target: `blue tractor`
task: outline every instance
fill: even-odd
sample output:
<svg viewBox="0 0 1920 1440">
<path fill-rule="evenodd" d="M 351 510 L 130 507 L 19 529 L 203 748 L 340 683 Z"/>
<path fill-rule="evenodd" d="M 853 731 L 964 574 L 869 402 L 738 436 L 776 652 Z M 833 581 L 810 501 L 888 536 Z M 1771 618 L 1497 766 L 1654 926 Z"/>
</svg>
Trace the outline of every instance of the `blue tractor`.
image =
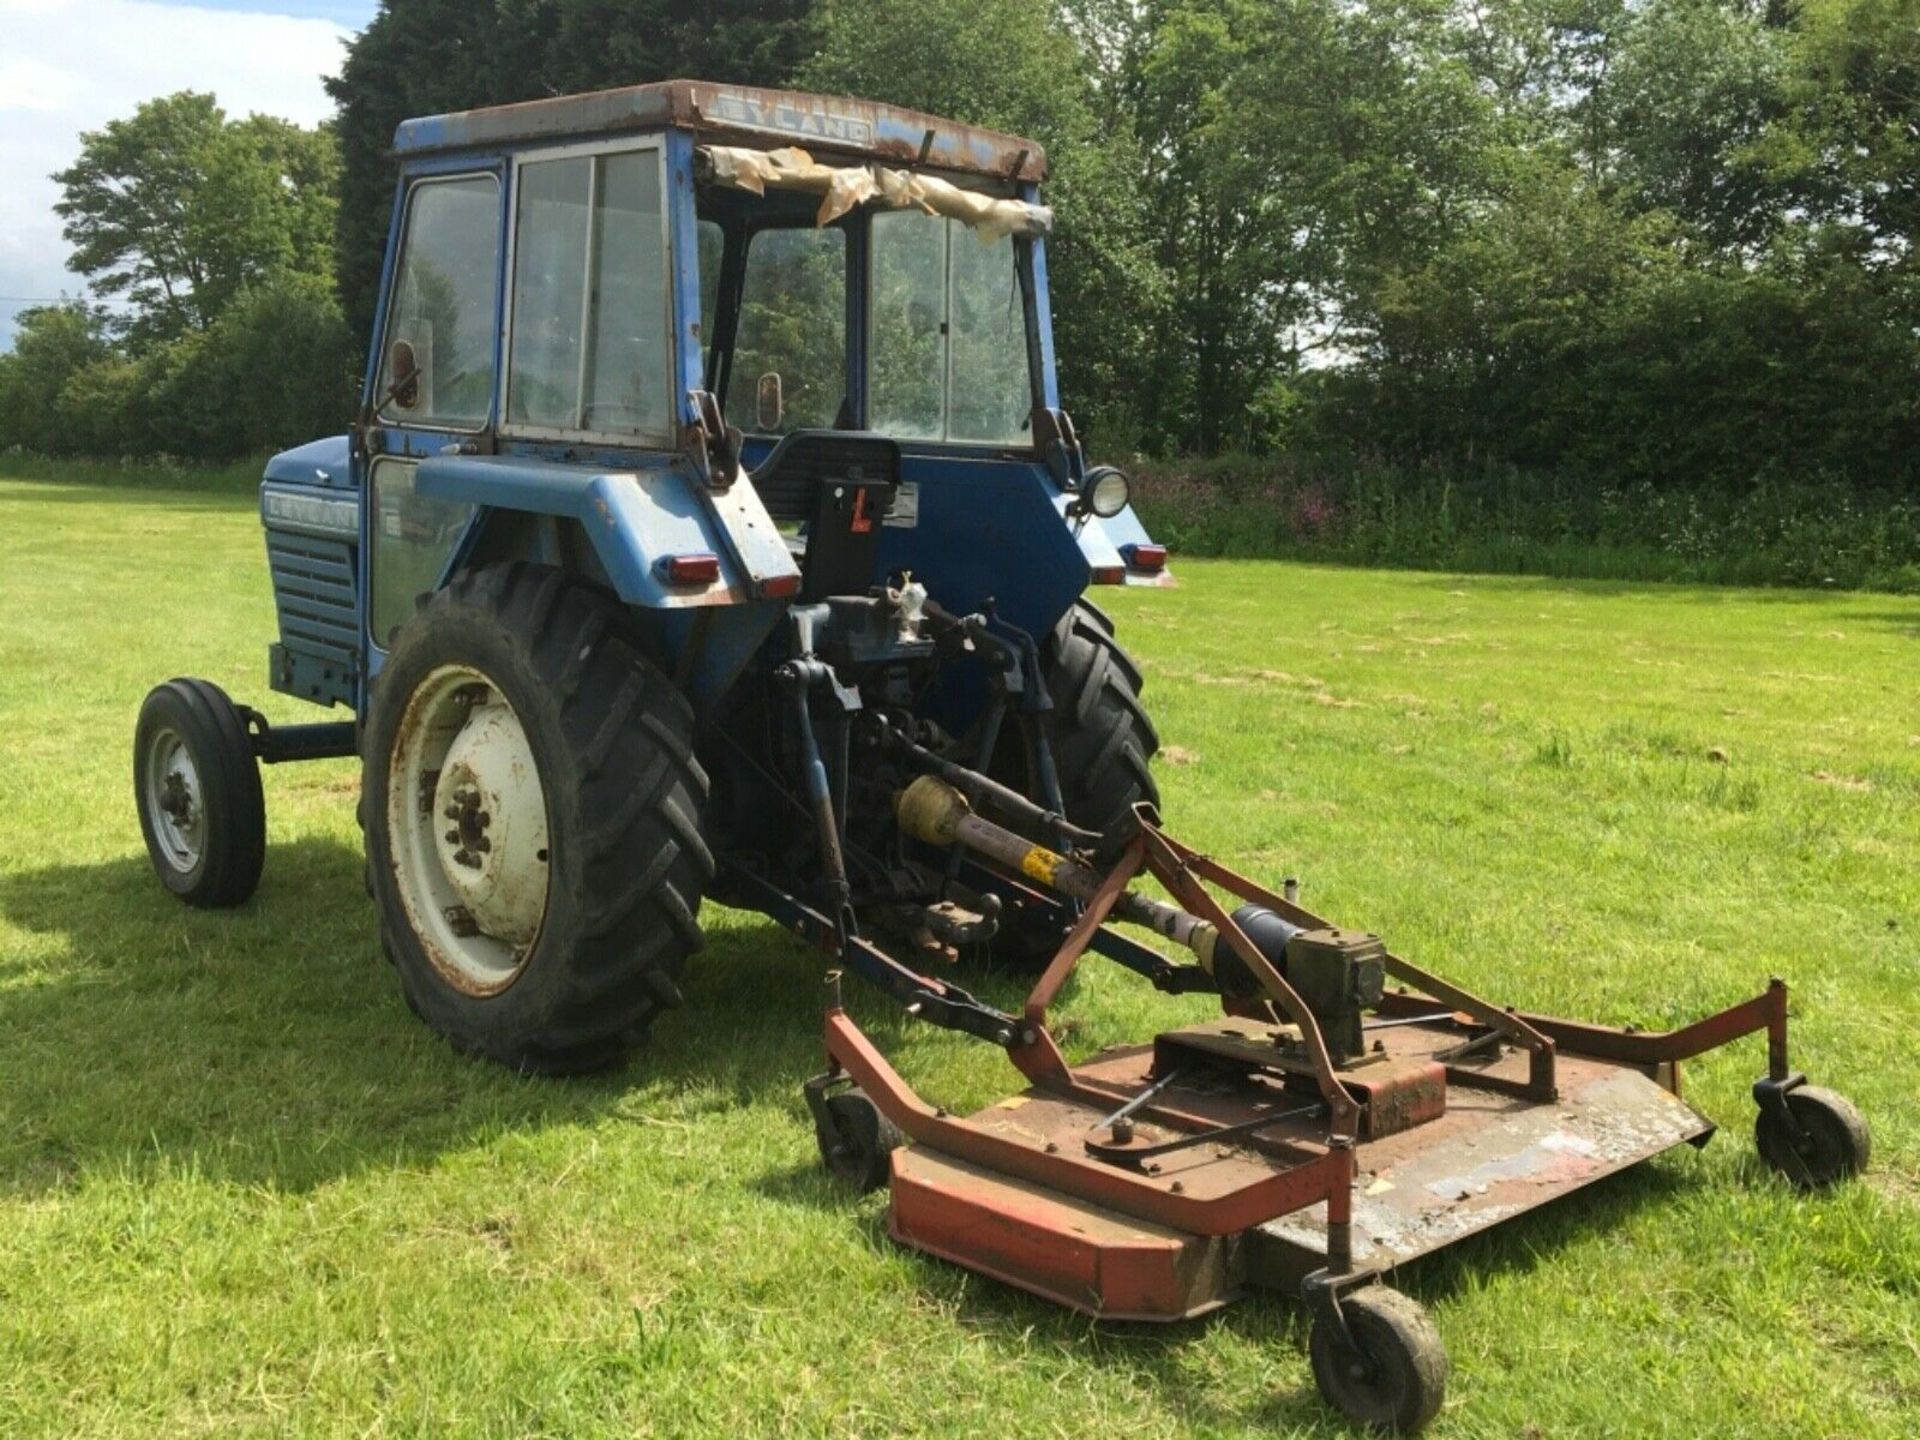
<svg viewBox="0 0 1920 1440">
<path fill-rule="evenodd" d="M 354 713 L 354 722 L 274 728 L 205 681 L 176 680 L 153 691 L 139 721 L 136 764 L 141 823 L 160 880 L 188 904 L 231 907 L 248 899 L 261 873 L 265 835 L 256 762 L 359 754 L 368 887 L 409 1005 L 457 1045 L 525 1070 L 571 1073 L 616 1062 L 679 995 L 705 895 L 830 930 L 830 948 L 925 1013 L 990 1033 L 1000 1018 L 888 957 L 987 947 L 1016 958 L 1051 955 L 1070 913 L 1029 894 L 1006 893 L 899 835 L 890 797 L 916 774 L 952 770 L 1056 844 L 1113 851 L 1154 789 L 1139 673 L 1086 593 L 1091 585 L 1165 585 L 1165 557 L 1130 511 L 1124 475 L 1087 466 L 1056 387 L 1038 144 L 880 105 L 679 81 L 410 121 L 395 136 L 400 176 L 362 405 L 352 432 L 274 456 L 259 493 L 281 634 L 269 651 L 272 688 Z"/>
<path fill-rule="evenodd" d="M 165 887 L 193 906 L 238 906 L 256 889 L 266 846 L 259 764 L 358 755 L 367 886 L 407 1003 L 456 1046 L 525 1071 L 572 1073 L 616 1063 L 680 997 L 705 898 L 761 910 L 828 953 L 823 1072 L 803 1087 L 824 1161 L 859 1188 L 890 1187 L 889 1230 L 903 1242 L 1102 1318 L 1181 1320 L 1263 1285 L 1296 1288 L 1314 1312 L 1308 1350 L 1320 1392 L 1351 1421 L 1414 1431 L 1440 1408 L 1448 1361 L 1430 1319 L 1381 1274 L 1715 1128 L 1681 1097 L 1680 1062 L 1754 1032 L 1769 1038 L 1755 1134 L 1762 1159 L 1803 1190 L 1838 1182 L 1866 1165 L 1869 1132 L 1855 1107 L 1788 1068 L 1786 985 L 1666 1034 L 1561 1020 L 1484 999 L 1186 848 L 1160 829 L 1141 679 L 1088 590 L 1171 583 L 1118 470 L 1088 466 L 1058 393 L 1049 306 L 1044 153 L 1030 141 L 852 100 L 680 81 L 409 121 L 396 134 L 400 177 L 362 403 L 351 433 L 276 455 L 259 492 L 281 634 L 269 651 L 272 688 L 354 713 L 351 721 L 275 727 L 204 680 L 174 679 L 149 694 L 136 726 L 135 793 L 150 858 Z M 1029 1088 L 968 1118 L 922 1102 L 840 1007 L 841 970 L 873 982 L 919 1018 L 1001 1046 Z M 1224 1016 L 1069 1064 L 1046 1020 L 1051 1000 L 1090 951 L 1174 994 L 1217 994 Z M 926 963 L 985 952 L 1041 971 L 1022 1011 L 1003 1012 Z"/>
</svg>

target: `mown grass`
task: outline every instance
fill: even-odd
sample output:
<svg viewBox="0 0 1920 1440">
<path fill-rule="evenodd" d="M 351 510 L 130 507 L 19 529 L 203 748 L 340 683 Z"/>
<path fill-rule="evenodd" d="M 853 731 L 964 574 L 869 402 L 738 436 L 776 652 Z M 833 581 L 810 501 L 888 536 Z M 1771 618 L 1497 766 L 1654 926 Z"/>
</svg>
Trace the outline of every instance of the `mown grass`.
<svg viewBox="0 0 1920 1440">
<path fill-rule="evenodd" d="M 284 719 L 313 713 L 264 691 L 272 610 L 249 496 L 0 483 L 0 723 L 0 1435 L 1252 1435 L 1340 1433 L 1312 1394 L 1297 1306 L 1265 1298 L 1175 1330 L 1104 1329 L 889 1244 L 878 1198 L 852 1202 L 820 1174 L 797 1085 L 815 1067 L 818 958 L 754 916 L 709 910 L 710 946 L 642 1064 L 587 1083 L 529 1082 L 454 1056 L 409 1016 L 380 957 L 360 881 L 350 762 L 268 770 L 271 855 L 258 899 L 232 916 L 187 913 L 149 877 L 129 796 L 130 725 L 144 689 L 172 673 L 203 673 Z M 1141 661 L 1168 747 L 1159 768 L 1176 832 L 1268 881 L 1298 872 L 1311 902 L 1478 987 L 1530 1007 L 1661 1026 L 1750 993 L 1776 971 L 1796 984 L 1796 1061 L 1867 1108 L 1877 1129 L 1875 1176 L 1822 1200 L 1796 1200 L 1751 1159 L 1749 1082 L 1762 1064 L 1756 1041 L 1691 1069 L 1692 1095 L 1726 1130 L 1706 1152 L 1676 1154 L 1406 1271 L 1399 1282 L 1433 1308 L 1456 1365 L 1438 1436 L 1910 1436 L 1920 1407 L 1920 1106 L 1915 1099 L 1920 870 L 1920 604 L 1902 599 L 1363 572 L 1271 563 L 1187 562 L 1180 591 L 1105 596 Z M 911 1025 L 860 993 L 856 1011 L 927 1094 L 962 1106 L 1010 1089 L 1011 1071 L 988 1048 Z M 1120 971 L 1089 970 L 1068 998 L 1075 1051 L 1145 1035 L 1172 1012 Z"/>
</svg>

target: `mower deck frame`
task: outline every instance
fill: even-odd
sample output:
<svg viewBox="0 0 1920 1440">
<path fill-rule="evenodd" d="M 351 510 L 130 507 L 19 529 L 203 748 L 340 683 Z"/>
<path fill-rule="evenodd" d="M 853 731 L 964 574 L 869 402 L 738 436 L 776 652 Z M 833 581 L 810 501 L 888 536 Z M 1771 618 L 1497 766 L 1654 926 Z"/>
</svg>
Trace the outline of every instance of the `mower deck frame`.
<svg viewBox="0 0 1920 1440">
<path fill-rule="evenodd" d="M 1390 955 L 1387 970 L 1400 983 L 1375 1009 L 1368 1054 L 1336 1066 L 1313 1015 L 1205 887 L 1212 886 L 1313 929 L 1327 922 L 1171 841 L 1147 817 L 1031 993 L 1007 1050 L 1029 1087 L 967 1118 L 921 1100 L 840 1007 L 837 976 L 830 980 L 824 1031 L 830 1069 L 808 1087 L 811 1100 L 850 1081 L 915 1145 L 892 1152 L 890 1230 L 902 1242 L 1104 1319 L 1177 1320 L 1218 1308 L 1250 1285 L 1302 1286 L 1310 1302 L 1337 1315 L 1340 1291 L 1683 1143 L 1704 1144 L 1715 1128 L 1680 1098 L 1680 1062 L 1763 1029 L 1768 1035 L 1768 1076 L 1755 1089 L 1764 1108 L 1801 1082 L 1787 1067 L 1785 983 L 1686 1028 L 1657 1034 L 1522 1014 L 1498 1007 Z M 1070 1067 L 1045 1024 L 1048 1008 L 1128 885 L 1144 869 L 1189 911 L 1211 921 L 1276 1001 L 1226 1004 L 1225 1020 L 1160 1035 L 1152 1045 L 1120 1047 Z"/>
</svg>

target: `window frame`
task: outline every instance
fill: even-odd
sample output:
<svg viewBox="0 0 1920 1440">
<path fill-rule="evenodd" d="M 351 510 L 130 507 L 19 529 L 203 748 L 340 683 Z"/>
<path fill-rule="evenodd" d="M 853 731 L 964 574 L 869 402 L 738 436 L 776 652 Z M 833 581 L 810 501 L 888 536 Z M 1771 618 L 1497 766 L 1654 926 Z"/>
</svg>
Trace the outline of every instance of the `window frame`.
<svg viewBox="0 0 1920 1440">
<path fill-rule="evenodd" d="M 491 167 L 420 175 L 407 180 L 402 221 L 387 293 L 383 298 L 380 348 L 373 358 L 373 391 L 368 401 L 382 397 L 393 341 L 393 330 L 398 319 L 397 294 L 414 229 L 416 200 L 423 189 L 436 186 L 486 179 L 494 185 L 496 238 L 503 213 L 501 201 L 505 192 L 499 172 Z M 486 411 L 477 424 L 456 425 L 393 412 L 394 401 L 390 396 L 371 417 L 376 425 L 397 430 L 474 436 L 490 430 L 500 405 L 500 386 L 505 357 L 497 341 L 507 279 L 496 248 L 492 311 L 488 319 L 489 340 L 494 349 L 493 372 Z"/>
<path fill-rule="evenodd" d="M 1024 453 L 1035 448 L 1035 437 L 1007 440 L 956 439 L 952 435 L 953 325 L 953 260 L 957 230 L 966 230 L 964 223 L 949 217 L 939 217 L 946 225 L 942 292 L 943 300 L 941 388 L 942 423 L 940 436 L 898 437 L 903 446 L 955 451 Z M 1041 351 L 1035 331 L 1035 287 L 1031 269 L 1032 237 L 1010 236 L 1015 285 L 1021 299 L 1022 345 L 1030 403 L 1029 426 L 1033 409 L 1045 403 L 1045 388 L 1040 375 Z M 872 427 L 872 368 L 878 356 L 873 334 L 876 312 L 874 293 L 879 268 L 873 254 L 875 228 L 880 220 L 891 215 L 911 216 L 917 212 L 873 210 L 868 219 L 863 327 L 866 408 L 865 425 Z"/>
<path fill-rule="evenodd" d="M 643 138 L 570 144 L 518 152 L 511 156 L 507 243 L 503 273 L 503 316 L 496 396 L 499 435 L 532 441 L 582 442 L 612 448 L 671 449 L 675 445 L 680 407 L 676 384 L 678 336 L 675 312 L 674 277 L 677 258 L 672 236 L 669 164 L 664 136 L 654 135 Z M 527 165 L 631 153 L 653 154 L 659 186 L 662 266 L 659 305 L 665 356 L 666 393 L 665 426 L 659 432 L 635 430 L 606 431 L 515 423 L 508 418 L 512 376 L 513 335 L 518 298 L 516 286 L 522 170 Z M 588 218 L 583 259 L 588 283 L 583 285 L 582 324 L 577 399 L 584 400 L 585 375 L 593 349 L 588 319 L 593 313 L 592 269 L 597 251 L 594 209 L 600 194 L 600 166 L 589 169 Z"/>
</svg>

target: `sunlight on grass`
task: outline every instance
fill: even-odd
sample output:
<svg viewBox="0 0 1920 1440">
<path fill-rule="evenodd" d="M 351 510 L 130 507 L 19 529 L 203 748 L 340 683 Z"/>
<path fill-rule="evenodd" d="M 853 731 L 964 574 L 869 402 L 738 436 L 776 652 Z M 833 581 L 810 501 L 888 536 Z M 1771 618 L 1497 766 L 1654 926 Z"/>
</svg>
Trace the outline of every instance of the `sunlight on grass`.
<svg viewBox="0 0 1920 1440">
<path fill-rule="evenodd" d="M 817 1065 L 817 957 L 754 916 L 709 909 L 710 943 L 646 1056 L 624 1074 L 578 1083 L 527 1082 L 455 1056 L 411 1018 L 380 955 L 361 880 L 351 761 L 266 771 L 271 850 L 258 899 L 231 916 L 187 913 L 149 875 L 130 798 L 130 729 L 144 690 L 170 674 L 204 674 L 279 720 L 318 716 L 264 688 L 272 609 L 252 496 L 0 483 L 0 719 L 0 1226 L 0 1435 L 1339 1434 L 1311 1391 L 1297 1306 L 1266 1298 L 1185 1328 L 1108 1330 L 890 1245 L 877 1200 L 851 1201 L 821 1175 L 798 1086 Z M 1913 1096 L 1920 918 L 1920 602 L 1891 598 L 1361 572 L 1270 563 L 1187 563 L 1178 592 L 1101 594 L 1147 674 L 1146 699 L 1171 747 L 1159 770 L 1174 833 L 1269 882 L 1298 873 L 1313 908 L 1381 932 L 1410 957 L 1523 1007 L 1661 1027 L 1745 996 L 1778 972 L 1796 986 L 1795 1063 L 1857 1100 L 1875 1123 L 1876 1175 L 1827 1199 L 1797 1202 L 1752 1160 L 1750 1082 L 1763 1063 L 1755 1041 L 1689 1069 L 1690 1094 L 1725 1133 L 1411 1269 L 1398 1282 L 1431 1306 L 1456 1365 L 1438 1435 L 1909 1435 L 1920 1400 L 1920 1105 Z M 981 1104 L 1014 1084 L 995 1051 L 903 1020 L 858 993 L 853 1008 L 916 1084 L 953 1105 Z M 1178 1013 L 1122 973 L 1090 969 L 1069 994 L 1075 1052 L 1140 1037 Z"/>
</svg>

